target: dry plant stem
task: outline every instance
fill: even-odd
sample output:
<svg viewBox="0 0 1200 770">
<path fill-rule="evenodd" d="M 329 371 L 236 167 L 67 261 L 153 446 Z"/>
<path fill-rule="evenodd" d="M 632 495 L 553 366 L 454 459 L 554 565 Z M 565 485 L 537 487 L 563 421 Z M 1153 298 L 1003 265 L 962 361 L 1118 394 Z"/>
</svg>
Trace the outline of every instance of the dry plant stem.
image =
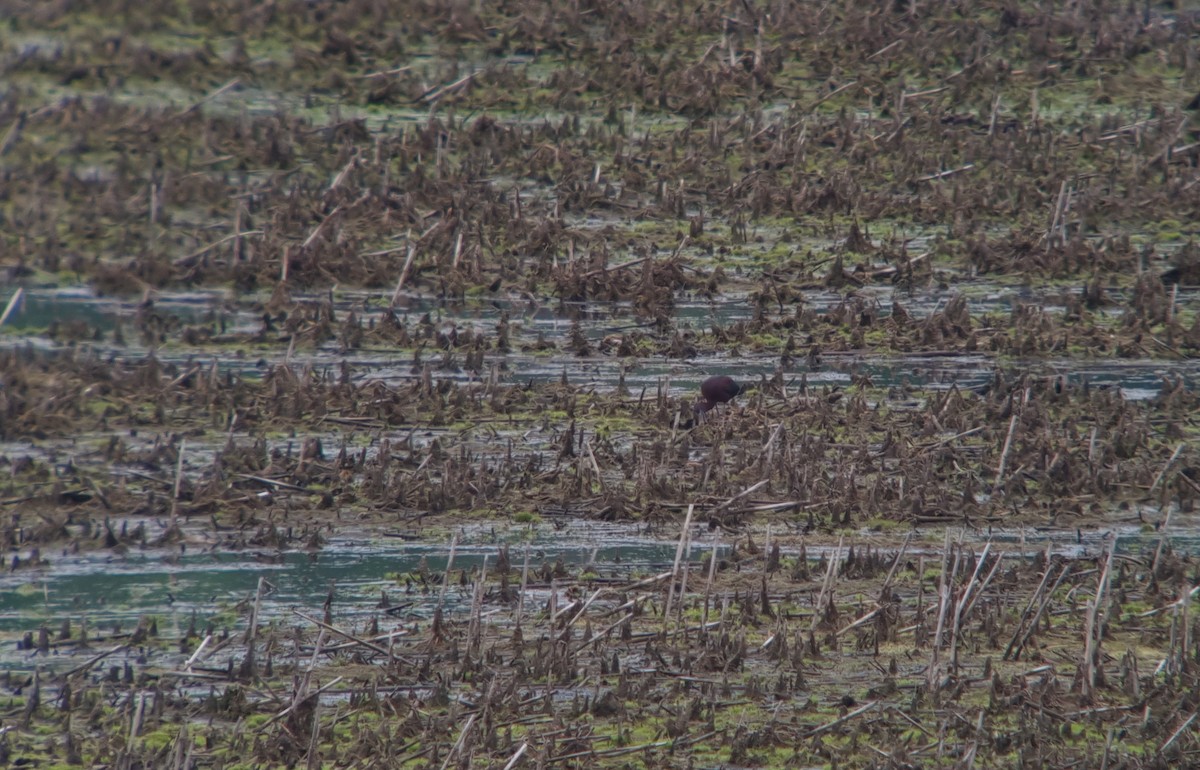
<svg viewBox="0 0 1200 770">
<path fill-rule="evenodd" d="M 1180 609 L 1180 638 L 1178 668 L 1180 672 L 1186 672 L 1189 667 L 1187 657 L 1191 649 L 1191 628 L 1189 616 L 1191 593 L 1185 585 L 1181 590 L 1181 596 L 1179 601 Z"/>
<path fill-rule="evenodd" d="M 0 314 L 0 327 L 4 324 L 18 305 L 23 295 L 24 290 L 23 287 L 19 287 L 10 298 L 2 314 Z"/>
<path fill-rule="evenodd" d="M 130 727 L 128 736 L 130 742 L 139 735 L 143 720 L 146 698 L 146 693 L 138 693 L 136 705 L 130 723 Z"/>
<path fill-rule="evenodd" d="M 319 697 L 314 699 L 311 720 L 312 724 L 309 743 L 306 755 L 306 766 L 307 770 L 319 770 L 320 766 L 318 748 L 319 744 L 321 703 Z"/>
<path fill-rule="evenodd" d="M 6 155 L 11 148 L 18 142 L 26 119 L 25 113 L 20 113 L 10 125 L 2 140 L 0 140 L 0 157 Z"/>
<path fill-rule="evenodd" d="M 530 551 L 528 543 L 525 549 L 521 580 L 520 592 L 518 597 L 517 610 L 517 626 L 519 629 L 520 623 L 520 619 L 523 615 L 523 608 L 528 582 Z"/>
<path fill-rule="evenodd" d="M 992 489 L 992 496 L 998 495 L 1003 486 L 1005 471 L 1017 423 L 1025 405 L 1028 401 L 1030 394 L 1030 389 L 1026 387 L 1022 396 L 1020 409 L 1014 404 L 1009 426 L 996 474 L 996 479 Z"/>
<path fill-rule="evenodd" d="M 475 722 L 476 714 L 472 713 L 463 727 L 455 743 L 447 755 L 441 766 L 441 770 L 446 770 L 452 758 L 462 750 L 463 745 Z"/>
<path fill-rule="evenodd" d="M 344 183 L 346 179 L 356 166 L 358 162 L 358 155 L 353 153 L 350 159 L 334 178 L 326 191 L 331 192 Z"/>
<path fill-rule="evenodd" d="M 1050 605 L 1054 593 L 1070 572 L 1070 564 L 1064 564 L 1054 584 L 1047 591 L 1044 583 L 1039 589 L 1041 596 L 1041 601 L 1036 610 L 1026 623 L 1019 626 L 1004 655 L 1004 660 L 1014 660 L 1018 659 L 1025 645 L 1036 629 L 1041 616 Z M 1048 564 L 1047 571 L 1052 568 Z"/>
<path fill-rule="evenodd" d="M 407 251 L 407 255 L 390 302 L 390 308 L 394 308 L 398 302 L 410 268 L 412 264 L 416 251 L 415 245 L 410 244 Z"/>
<path fill-rule="evenodd" d="M 444 607 L 446 594 L 449 586 L 451 572 L 455 556 L 457 544 L 457 532 L 452 537 L 443 581 L 439 595 L 436 609 L 441 611 Z"/>
<path fill-rule="evenodd" d="M 1172 734 L 1163 744 L 1160 748 L 1160 754 L 1166 751 L 1185 731 L 1195 720 L 1199 712 L 1193 712 Z"/>
<path fill-rule="evenodd" d="M 994 565 L 977 589 L 971 592 L 970 600 L 966 605 L 962 613 L 961 622 L 965 624 L 980 596 L 984 594 L 988 586 L 999 570 L 1004 560 L 1004 554 L 999 554 Z"/>
<path fill-rule="evenodd" d="M 718 548 L 718 543 L 714 539 L 711 552 L 706 586 L 705 591 L 705 597 L 702 623 L 707 626 L 709 615 L 711 598 L 716 571 Z"/>
<path fill-rule="evenodd" d="M 805 733 L 800 736 L 803 739 L 811 738 L 849 721 L 857 717 L 875 707 L 879 701 L 872 701 L 839 718 L 824 724 Z"/>
<path fill-rule="evenodd" d="M 912 539 L 912 534 L 910 531 L 906 536 L 901 548 L 897 553 L 889 572 L 885 579 L 881 592 L 890 588 L 899 564 L 902 560 Z"/>
<path fill-rule="evenodd" d="M 718 505 L 712 512 L 718 513 L 730 507 L 735 502 L 753 493 L 768 483 L 768 479 L 764 479 L 759 481 Z"/>
<path fill-rule="evenodd" d="M 342 637 L 358 645 L 366 648 L 385 656 L 389 656 L 389 650 L 381 646 L 355 636 L 322 621 L 314 618 L 298 610 L 293 609 L 293 614 L 321 628 L 322 632 L 327 631 Z"/>
<path fill-rule="evenodd" d="M 178 451 L 170 514 L 169 527 L 172 532 L 178 529 L 177 519 L 179 498 L 182 480 L 182 468 L 184 455 L 186 444 L 186 438 L 181 438 Z"/>
<path fill-rule="evenodd" d="M 260 230 L 251 230 L 247 231 L 237 231 L 229 235 L 223 237 L 183 257 L 176 260 L 174 264 L 177 266 L 189 265 L 192 261 L 205 254 L 231 241 L 238 241 L 242 238 L 253 236 L 262 235 L 264 231 Z"/>
<path fill-rule="evenodd" d="M 503 770 L 512 770 L 528 749 L 529 745 L 527 742 L 523 742 L 518 749 L 504 766 Z"/>
<path fill-rule="evenodd" d="M 1148 497 L 1152 497 L 1159 485 L 1163 480 L 1168 470 L 1179 456 L 1186 445 L 1185 443 L 1180 443 L 1173 452 L 1154 479 L 1147 493 Z"/>
<path fill-rule="evenodd" d="M 601 471 L 591 446 L 591 440 L 589 439 L 585 444 L 585 448 L 587 452 L 591 465 L 596 476 L 597 483 L 602 493 L 605 489 L 605 485 Z"/>
<path fill-rule="evenodd" d="M 248 647 L 252 647 L 256 638 L 258 622 L 260 615 L 262 598 L 266 581 L 264 577 L 260 576 L 258 580 L 250 618 L 245 635 L 245 641 Z"/>
<path fill-rule="evenodd" d="M 353 202 L 348 204 L 344 203 L 337 204 L 329 214 L 324 217 L 310 233 L 301 246 L 301 250 L 307 250 L 315 241 L 329 223 L 333 221 L 335 217 L 344 211 L 358 206 L 370 199 L 370 193 L 365 193 Z"/>
<path fill-rule="evenodd" d="M 883 608 L 877 607 L 870 611 L 836 632 L 836 636 L 840 637 L 847 632 L 865 623 L 876 616 Z"/>
<path fill-rule="evenodd" d="M 1118 538 L 1114 538 L 1109 547 L 1109 553 L 1098 581 L 1094 599 L 1089 605 L 1088 615 L 1085 621 L 1084 673 L 1082 680 L 1083 692 L 1085 696 L 1091 696 L 1095 690 L 1096 670 L 1096 660 L 1099 655 L 1099 650 L 1102 634 L 1102 610 Z"/>
<path fill-rule="evenodd" d="M 278 712 L 261 724 L 257 729 L 257 733 L 263 733 L 268 726 L 290 714 L 299 704 L 303 702 L 304 698 L 295 698 L 290 705 Z M 323 686 L 314 691 L 312 694 L 318 697 L 325 692 L 331 689 L 342 682 L 344 677 L 338 676 Z"/>
<path fill-rule="evenodd" d="M 467 640 L 468 648 L 474 652 L 478 651 L 482 635 L 482 610 L 483 596 L 486 584 L 487 572 L 487 556 L 483 561 L 479 578 L 475 582 L 467 634 Z"/>
<path fill-rule="evenodd" d="M 969 163 L 956 168 L 934 173 L 917 178 L 915 181 L 920 182 L 939 180 L 975 169 L 975 163 Z"/>
<path fill-rule="evenodd" d="M 111 649 L 93 656 L 83 663 L 69 670 L 62 675 L 62 679 L 66 680 L 77 674 L 88 670 L 101 660 L 129 648 L 130 644 L 122 644 Z"/>
<path fill-rule="evenodd" d="M 952 666 L 957 667 L 958 661 L 957 655 L 958 647 L 958 640 L 960 636 L 962 625 L 966 619 L 964 611 L 977 585 L 979 574 L 990 551 L 991 545 L 989 541 L 985 546 L 984 551 L 977 561 L 975 568 L 970 579 L 965 587 L 959 600 L 955 605 L 954 615 L 950 631 L 951 636 L 950 643 L 950 660 Z M 978 592 L 982 591 L 985 586 L 978 586 Z"/>
<path fill-rule="evenodd" d="M 1151 574 L 1157 574 L 1161 558 L 1168 540 L 1168 533 L 1173 510 L 1173 507 L 1167 506 L 1166 513 L 1160 527 L 1161 535 L 1155 549 L 1154 555 L 1151 565 Z"/>
<path fill-rule="evenodd" d="M 208 102 L 218 97 L 222 94 L 240 84 L 240 78 L 235 78 L 199 100 L 184 110 L 178 113 L 176 117 L 184 117 L 198 109 Z"/>
<path fill-rule="evenodd" d="M 688 536 L 688 532 L 694 509 L 694 505 L 689 505 L 683 523 L 671 574 L 671 578 L 666 605 L 664 609 L 664 618 L 670 617 L 680 566 Z"/>
<path fill-rule="evenodd" d="M 201 642 L 197 648 L 184 664 L 182 668 L 183 672 L 187 673 L 200 657 L 214 637 L 209 633 Z"/>
<path fill-rule="evenodd" d="M 828 557 L 826 572 L 822 582 L 822 586 L 817 598 L 810 627 L 810 634 L 815 631 L 823 615 L 827 592 L 831 591 L 835 581 L 836 567 L 841 558 L 844 536 L 839 536 L 839 541 L 835 552 Z"/>
</svg>

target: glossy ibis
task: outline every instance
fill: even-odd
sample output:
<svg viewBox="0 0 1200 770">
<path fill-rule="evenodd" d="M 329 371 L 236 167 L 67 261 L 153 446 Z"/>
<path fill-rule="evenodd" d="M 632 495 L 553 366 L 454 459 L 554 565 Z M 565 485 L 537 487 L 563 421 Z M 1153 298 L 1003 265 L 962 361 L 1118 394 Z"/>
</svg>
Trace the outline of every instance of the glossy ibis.
<svg viewBox="0 0 1200 770">
<path fill-rule="evenodd" d="M 730 377 L 725 375 L 717 375 L 705 379 L 700 385 L 701 399 L 694 405 L 694 414 L 698 419 L 718 404 L 728 403 L 745 389 Z"/>
</svg>

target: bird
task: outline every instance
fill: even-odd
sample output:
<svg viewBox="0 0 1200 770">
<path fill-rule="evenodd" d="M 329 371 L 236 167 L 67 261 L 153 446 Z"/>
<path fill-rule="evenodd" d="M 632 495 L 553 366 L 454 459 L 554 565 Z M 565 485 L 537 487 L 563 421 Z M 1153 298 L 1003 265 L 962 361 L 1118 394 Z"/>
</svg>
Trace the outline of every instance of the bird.
<svg viewBox="0 0 1200 770">
<path fill-rule="evenodd" d="M 745 389 L 728 375 L 715 375 L 704 380 L 700 385 L 701 398 L 693 407 L 694 414 L 698 421 L 707 412 L 720 404 L 728 403 Z"/>
</svg>

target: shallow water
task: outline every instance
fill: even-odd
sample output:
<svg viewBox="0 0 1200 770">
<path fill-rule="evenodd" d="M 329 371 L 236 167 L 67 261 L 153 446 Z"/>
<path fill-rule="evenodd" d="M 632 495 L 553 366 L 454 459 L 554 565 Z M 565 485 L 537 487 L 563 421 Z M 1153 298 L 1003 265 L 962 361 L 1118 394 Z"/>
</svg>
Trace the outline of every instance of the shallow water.
<svg viewBox="0 0 1200 770">
<path fill-rule="evenodd" d="M 362 628 L 376 617 L 382 630 L 429 618 L 438 602 L 450 548 L 449 542 L 416 542 L 396 537 L 334 537 L 320 549 L 250 549 L 234 551 L 196 547 L 196 533 L 182 558 L 177 548 L 134 550 L 122 556 L 103 551 L 74 556 L 48 555 L 48 565 L 0 574 L 0 640 L 0 670 L 26 670 L 33 664 L 52 671 L 68 669 L 100 650 L 122 642 L 143 617 L 155 618 L 160 636 L 177 640 L 193 624 L 202 637 L 210 625 L 217 634 L 244 630 L 260 577 L 267 581 L 260 619 L 284 627 L 308 624 L 293 611 L 320 618 L 325 598 L 332 593 L 331 613 L 335 625 L 346 630 Z M 561 558 L 571 575 L 596 582 L 630 581 L 671 570 L 678 533 L 648 532 L 641 526 L 569 520 L 560 525 L 475 525 L 459 529 L 445 603 L 450 618 L 469 611 L 472 588 L 459 586 L 459 573 L 495 564 L 501 543 L 509 544 L 511 567 L 520 572 L 528 552 L 530 601 L 547 602 L 551 588 L 536 573 Z M 1126 524 L 1111 530 L 1068 531 L 1031 528 L 1019 530 L 967 530 L 950 535 L 980 547 L 989 539 L 1012 558 L 1029 557 L 1046 550 L 1071 557 L 1098 557 L 1117 533 L 1119 554 L 1145 557 L 1156 549 L 1161 534 Z M 49 656 L 15 648 L 20 637 L 45 625 L 54 639 L 63 621 L 69 619 L 75 638 L 85 624 L 93 647 L 79 650 L 74 643 L 55 643 Z M 728 554 L 730 540 L 697 524 L 685 561 L 697 565 L 716 545 L 721 558 Z M 899 534 L 863 531 L 845 540 L 842 556 L 850 545 L 894 554 L 904 539 Z M 1194 521 L 1176 521 L 1171 541 L 1175 551 L 1200 552 Z M 938 558 L 941 541 L 915 539 L 906 553 Z M 835 553 L 838 546 L 826 542 L 805 545 L 810 561 Z M 177 665 L 184 656 L 160 651 L 158 665 Z M 794 557 L 799 547 L 791 540 L 783 556 Z M 380 603 L 386 593 L 390 612 Z M 427 580 L 417 577 L 424 568 Z"/>
<path fill-rule="evenodd" d="M 625 303 L 563 303 L 508 297 L 450 303 L 408 296 L 396 313 L 410 325 L 428 314 L 433 324 L 493 333 L 503 314 L 508 314 L 513 353 L 488 352 L 484 365 L 500 365 L 503 378 L 513 382 L 546 382 L 566 376 L 574 384 L 602 391 L 612 390 L 624 369 L 626 386 L 635 396 L 644 389 L 650 393 L 669 379 L 672 395 L 688 394 L 706 376 L 718 371 L 749 381 L 772 376 L 780 365 L 778 351 L 679 359 L 626 359 L 600 354 L 584 357 L 561 351 L 548 355 L 519 352 L 521 347 L 542 337 L 562 347 L 576 319 L 588 340 L 596 342 L 609 335 L 646 327 Z M 1064 377 L 1071 383 L 1120 388 L 1127 399 L 1145 399 L 1157 394 L 1163 377 L 1179 375 L 1192 382 L 1200 373 L 1200 360 L 1114 359 L 1083 361 L 1076 359 L 1007 359 L 1001 364 L 987 354 L 879 354 L 865 353 L 826 353 L 819 364 L 811 367 L 802 354 L 784 372 L 785 386 L 794 387 L 803 379 L 811 386 L 845 386 L 855 375 L 868 377 L 875 386 L 907 385 L 918 388 L 978 387 L 989 381 L 998 365 L 1009 371 Z M 94 350 L 100 355 L 137 359 L 149 354 L 130 326 L 138 313 L 139 301 L 97 297 L 87 289 L 29 289 L 5 325 L 21 334 L 0 334 L 0 345 L 31 345 L 51 349 L 69 346 Z M 155 308 L 186 323 L 219 323 L 226 334 L 250 334 L 261 328 L 261 313 L 244 302 L 234 304 L 224 292 L 156 293 Z M 376 379 L 393 384 L 415 378 L 410 353 L 368 346 L 344 352 L 334 343 L 324 343 L 318 350 L 293 354 L 293 361 L 320 368 L 349 363 L 356 379 Z M 285 343 L 268 350 L 236 345 L 165 348 L 154 351 L 160 359 L 177 363 L 216 360 L 219 366 L 252 378 L 285 358 Z M 680 327 L 701 330 L 714 322 L 726 325 L 750 319 L 753 309 L 743 296 L 714 301 L 683 300 L 675 313 Z M 972 287 L 972 313 L 1008 311 L 1014 302 L 1035 302 L 1040 298 L 1028 288 L 1010 289 L 980 284 Z M 43 333 L 54 322 L 80 321 L 103 333 L 101 341 L 54 342 Z M 369 318 L 383 311 L 377 295 L 346 291 L 335 296 L 335 309 L 341 315 L 354 311 Z M 898 297 L 917 320 L 939 309 L 954 292 L 933 290 Z M 805 305 L 823 311 L 845 300 L 838 292 L 813 292 L 805 295 Z M 470 371 L 437 369 L 436 378 L 468 381 L 481 376 Z M 894 289 L 873 290 L 885 315 Z M 111 331 L 119 325 L 125 330 L 123 346 L 111 342 Z M 424 361 L 438 365 L 437 351 L 426 353 Z M 307 299 L 320 302 L 329 295 L 317 295 Z"/>
<path fill-rule="evenodd" d="M 416 543 L 404 539 L 340 533 L 318 550 L 224 550 L 210 545 L 204 532 L 195 531 L 185 554 L 166 549 L 77 555 L 45 554 L 49 565 L 0 574 L 0 637 L 10 640 L 0 648 L 0 669 L 69 668 L 95 652 L 61 643 L 47 659 L 16 647 L 15 640 L 45 624 L 54 636 L 65 618 L 76 630 L 86 621 L 91 636 L 112 645 L 114 625 L 127 635 L 145 615 L 156 617 L 161 635 L 177 639 L 194 619 L 198 629 L 235 630 L 244 625 L 260 576 L 270 583 L 262 608 L 264 620 L 288 626 L 306 623 L 292 609 L 315 615 L 332 589 L 334 623 L 359 628 L 374 616 L 394 624 L 431 615 L 449 552 L 445 534 Z M 512 565 L 520 567 L 528 545 L 531 570 L 560 558 L 573 569 L 591 563 L 598 578 L 627 579 L 668 570 L 679 532 L 648 532 L 636 526 L 572 521 L 527 526 L 479 525 L 461 530 L 453 570 L 481 568 L 485 559 L 494 563 L 500 543 L 510 543 Z M 623 368 L 632 397 L 652 394 L 668 380 L 673 395 L 691 393 L 702 378 L 718 370 L 748 381 L 773 375 L 779 364 L 778 352 L 677 360 L 489 352 L 484 364 L 502 366 L 502 378 L 513 382 L 558 380 L 565 374 L 576 385 L 603 391 L 614 389 Z M 49 349 L 89 350 L 100 356 L 140 359 L 149 353 L 132 330 L 139 301 L 98 297 L 85 289 L 31 289 L 8 321 L 0 345 L 32 345 Z M 399 313 L 412 325 L 427 313 L 433 323 L 493 332 L 503 313 L 508 315 L 514 351 L 542 336 L 561 345 L 576 319 L 591 341 L 642 326 L 626 303 L 573 305 L 508 297 L 451 304 L 407 296 Z M 910 385 L 917 388 L 977 387 L 990 380 L 997 362 L 987 355 L 916 355 L 830 354 L 813 368 L 801 355 L 784 376 L 786 387 L 849 384 L 853 376 L 868 376 L 875 386 Z M 1004 367 L 1119 388 L 1127 399 L 1149 398 L 1158 392 L 1161 377 L 1170 374 L 1193 380 L 1200 372 L 1200 361 L 1094 360 L 1005 360 Z M 223 324 L 226 333 L 254 333 L 261 325 L 259 310 L 222 292 L 156 293 L 154 307 L 187 323 Z M 398 383 L 414 378 L 411 355 L 380 346 L 343 352 L 332 343 L 293 358 L 295 363 L 334 369 L 346 360 L 356 378 Z M 1046 547 L 1070 555 L 1100 554 L 1108 533 L 1029 528 L 1022 531 L 968 531 L 963 537 L 972 542 L 991 540 L 1029 555 Z M 238 352 L 238 345 L 159 349 L 158 358 L 176 363 L 217 361 L 219 366 L 252 378 L 284 359 L 286 344 Z M 743 296 L 714 301 L 683 300 L 677 309 L 679 325 L 699 329 L 714 322 L 726 325 L 750 318 L 753 309 Z M 1006 311 L 1015 301 L 1031 302 L 1030 290 L 972 287 L 971 311 Z M 1133 554 L 1153 551 L 1160 537 L 1128 518 L 1120 526 L 1122 552 Z M 50 340 L 43 331 L 53 323 L 77 321 L 103 333 L 99 341 L 67 343 Z M 335 310 L 375 316 L 383 309 L 377 296 L 347 291 L 336 295 Z M 935 311 L 952 293 L 935 290 L 899 298 L 916 318 Z M 1194 517 L 1176 517 L 1172 531 L 1174 548 L 1200 552 Z M 0 454 L 41 453 L 48 458 L 71 456 L 70 447 L 23 442 L 0 446 Z M 903 535 L 863 531 L 854 544 L 894 551 Z M 184 470 L 209 464 L 211 447 L 189 444 Z M 463 611 L 470 589 L 459 589 L 456 576 L 446 596 L 451 613 Z M 837 292 L 812 292 L 804 300 L 820 310 L 844 301 Z M 698 529 L 690 557 L 694 562 L 711 549 L 713 535 Z M 480 377 L 474 372 L 437 370 L 435 377 L 466 381 Z M 424 560 L 430 584 L 410 583 L 403 578 L 419 570 Z M 384 592 L 400 612 L 385 615 L 379 603 Z M 123 326 L 127 344 L 114 344 L 111 331 Z M 890 307 L 890 290 L 877 292 L 881 306 Z M 830 546 L 808 546 L 814 560 Z M 1147 511 L 1147 521 L 1159 521 L 1161 512 Z M 343 439 L 331 432 L 328 444 L 334 447 Z M 913 547 L 935 552 L 940 544 Z M 152 441 L 148 435 L 127 442 Z"/>
</svg>

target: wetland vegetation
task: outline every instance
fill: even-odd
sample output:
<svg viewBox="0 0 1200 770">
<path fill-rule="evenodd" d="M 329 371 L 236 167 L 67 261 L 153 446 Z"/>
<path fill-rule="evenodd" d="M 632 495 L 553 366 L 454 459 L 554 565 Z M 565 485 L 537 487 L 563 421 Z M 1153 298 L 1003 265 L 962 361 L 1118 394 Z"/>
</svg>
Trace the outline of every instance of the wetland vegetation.
<svg viewBox="0 0 1200 770">
<path fill-rule="evenodd" d="M 1197 560 L 1200 141 L 1200 16 L 1176 2 L 1061 4 L 1016 0 L 798 4 L 769 0 L 389 3 L 382 0 L 0 0 L 0 524 L 6 572 L 0 579 L 0 758 L 16 767 L 652 768 L 1181 767 L 1199 764 L 1200 627 L 1190 604 L 1200 582 Z M 719 372 L 750 387 L 694 423 L 699 381 Z"/>
</svg>

